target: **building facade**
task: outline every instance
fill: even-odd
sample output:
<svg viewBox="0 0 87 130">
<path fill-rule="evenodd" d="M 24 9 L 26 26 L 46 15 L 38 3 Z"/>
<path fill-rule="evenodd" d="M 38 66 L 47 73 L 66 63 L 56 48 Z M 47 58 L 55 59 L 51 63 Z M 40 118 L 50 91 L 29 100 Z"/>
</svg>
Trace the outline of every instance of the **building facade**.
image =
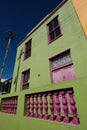
<svg viewBox="0 0 87 130">
<path fill-rule="evenodd" d="M 80 8 L 82 9 L 82 2 L 84 6 L 87 4 L 86 0 L 82 1 L 76 2 L 76 0 L 63 0 L 60 4 L 37 25 L 18 45 L 16 58 L 10 94 L 7 94 L 0 96 L 1 103 L 0 106 L 0 129 L 3 130 L 7 129 L 8 130 L 14 129 L 15 130 L 25 130 L 23 129 L 29 130 L 29 129 L 33 130 L 37 129 L 48 130 L 57 130 L 55 129 L 63 130 L 61 129 L 70 130 L 68 129 L 77 130 L 75 129 L 81 130 L 87 128 L 86 120 L 86 116 L 87 104 L 85 101 L 86 97 L 86 93 L 87 67 L 86 63 L 87 59 L 87 48 L 86 26 L 85 17 L 83 23 L 81 15 L 85 16 L 85 8 L 83 13 L 81 13 Z M 85 28 L 83 26 L 85 22 Z"/>
</svg>

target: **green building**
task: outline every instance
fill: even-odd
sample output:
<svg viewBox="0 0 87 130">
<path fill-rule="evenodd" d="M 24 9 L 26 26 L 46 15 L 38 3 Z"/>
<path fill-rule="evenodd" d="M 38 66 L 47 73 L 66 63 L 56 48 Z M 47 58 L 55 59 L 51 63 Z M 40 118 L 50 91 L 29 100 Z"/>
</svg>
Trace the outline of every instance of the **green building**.
<svg viewBox="0 0 87 130">
<path fill-rule="evenodd" d="M 86 90 L 87 90 L 86 86 L 87 82 L 87 63 L 86 65 L 87 57 L 87 40 L 85 34 L 73 3 L 74 0 L 63 0 L 60 4 L 37 25 L 19 44 L 17 49 L 17 53 L 15 63 L 14 71 L 11 88 L 11 92 L 9 94 L 5 94 L 0 96 L 0 130 L 40 130 L 40 129 L 44 130 L 58 130 L 56 129 L 63 130 L 61 129 L 70 130 L 83 130 L 87 128 L 86 117 L 87 104 L 85 101 L 87 97 Z"/>
</svg>

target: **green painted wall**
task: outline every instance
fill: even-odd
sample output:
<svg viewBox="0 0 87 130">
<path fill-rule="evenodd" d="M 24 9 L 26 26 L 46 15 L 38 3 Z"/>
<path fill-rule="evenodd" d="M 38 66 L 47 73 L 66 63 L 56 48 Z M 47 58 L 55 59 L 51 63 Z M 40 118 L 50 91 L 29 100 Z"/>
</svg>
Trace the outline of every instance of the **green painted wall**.
<svg viewBox="0 0 87 130">
<path fill-rule="evenodd" d="M 84 102 L 87 97 L 86 94 L 87 87 L 86 89 L 87 69 L 87 63 L 86 65 L 87 57 L 87 40 L 82 29 L 77 16 L 73 7 L 71 0 L 68 0 L 63 6 L 50 17 L 22 43 L 17 49 L 16 61 L 15 64 L 13 78 L 11 92 L 10 94 L 0 96 L 1 98 L 5 97 L 9 96 L 8 97 L 16 95 L 18 96 L 18 106 L 17 113 L 16 115 L 12 115 L 1 113 L 0 114 L 0 130 L 25 130 L 30 130 L 28 129 L 35 130 L 41 129 L 44 130 L 55 130 L 57 129 L 62 130 L 63 128 L 66 130 L 83 130 L 87 128 L 86 117 L 87 103 Z M 25 98 L 24 98 L 26 94 L 44 91 L 57 89 L 66 88 L 70 88 L 68 87 L 73 87 L 75 95 L 80 121 L 80 125 L 77 126 L 70 124 L 67 125 L 63 123 L 59 123 L 55 122 L 29 118 L 24 117 L 24 106 Z M 76 73 L 76 80 L 71 81 L 67 81 L 60 83 L 52 84 L 51 81 L 49 63 L 49 59 L 57 54 L 66 50 L 70 48 L 71 50 L 71 54 L 74 65 L 74 66 Z M 47 25 L 56 15 L 59 15 L 59 21 L 60 19 L 62 33 L 63 35 L 52 43 L 48 45 L 47 28 L 46 24 Z M 30 67 L 30 84 L 29 89 L 21 91 L 21 73 L 25 70 L 29 69 Z M 24 60 L 24 47 L 26 42 L 31 39 L 32 37 L 32 48 L 31 57 L 26 60 Z M 18 65 L 20 65 L 19 69 Z M 40 74 L 39 78 L 38 74 Z M 21 52 L 21 57 L 20 55 Z"/>
<path fill-rule="evenodd" d="M 18 81 L 17 86 L 17 91 L 20 91 L 21 83 L 21 73 L 25 70 L 29 68 L 30 68 L 30 89 L 44 86 L 44 87 L 51 84 L 50 72 L 49 65 L 49 58 L 50 58 L 57 54 L 70 48 L 71 50 L 71 54 L 75 69 L 76 73 L 76 77 L 78 78 L 87 76 L 87 73 L 83 73 L 87 71 L 87 67 L 84 61 L 87 61 L 86 53 L 87 43 L 86 45 L 87 40 L 84 35 L 83 31 L 80 24 L 78 20 L 74 9 L 70 1 L 69 1 L 53 15 L 47 20 L 31 35 L 18 47 L 17 56 L 15 67 L 14 71 L 12 88 L 12 92 L 14 92 L 15 85 L 14 83 L 14 79 L 17 74 L 18 69 L 17 71 L 19 60 L 18 58 L 20 54 L 21 49 L 24 52 L 25 43 L 32 38 L 32 48 L 31 57 L 26 60 L 24 60 L 24 54 L 23 52 L 21 58 L 21 63 L 19 71 Z M 52 43 L 48 45 L 47 28 L 47 24 L 57 15 L 59 15 L 59 19 L 61 24 L 61 28 L 63 36 L 56 40 Z M 82 53 L 80 52 L 83 50 L 84 50 Z M 40 74 L 39 78 L 38 75 L 38 74 Z"/>
</svg>

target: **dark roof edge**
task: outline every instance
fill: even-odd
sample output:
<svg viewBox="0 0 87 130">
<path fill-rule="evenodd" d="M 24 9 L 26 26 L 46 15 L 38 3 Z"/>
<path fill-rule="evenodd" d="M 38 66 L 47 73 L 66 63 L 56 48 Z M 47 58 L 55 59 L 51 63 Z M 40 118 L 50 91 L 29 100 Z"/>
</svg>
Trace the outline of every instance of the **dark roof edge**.
<svg viewBox="0 0 87 130">
<path fill-rule="evenodd" d="M 52 15 L 60 8 L 69 0 L 63 0 L 53 11 L 44 18 L 31 30 L 26 36 L 18 45 L 19 47 L 21 45 L 23 41 L 27 39 L 35 30 L 39 27 Z"/>
</svg>

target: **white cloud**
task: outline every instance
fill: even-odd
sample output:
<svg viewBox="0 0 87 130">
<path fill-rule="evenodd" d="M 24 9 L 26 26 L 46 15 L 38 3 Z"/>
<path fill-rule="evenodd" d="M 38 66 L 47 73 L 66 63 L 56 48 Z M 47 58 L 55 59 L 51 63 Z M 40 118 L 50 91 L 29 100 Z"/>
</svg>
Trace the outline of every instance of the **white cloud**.
<svg viewBox="0 0 87 130">
<path fill-rule="evenodd" d="M 7 80 L 8 79 L 1 79 L 1 82 L 3 82 Z"/>
</svg>

